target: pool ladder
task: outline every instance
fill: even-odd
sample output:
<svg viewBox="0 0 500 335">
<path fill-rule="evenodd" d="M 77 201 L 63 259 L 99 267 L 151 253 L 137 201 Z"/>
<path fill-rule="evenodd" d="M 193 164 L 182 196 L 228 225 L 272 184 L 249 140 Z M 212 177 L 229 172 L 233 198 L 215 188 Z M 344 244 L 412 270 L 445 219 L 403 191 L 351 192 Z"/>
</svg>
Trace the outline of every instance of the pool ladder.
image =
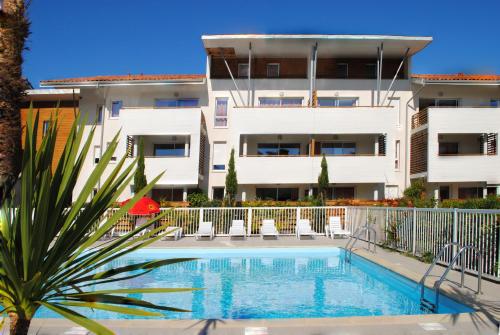
<svg viewBox="0 0 500 335">
<path fill-rule="evenodd" d="M 364 226 L 360 227 L 359 226 L 356 230 L 353 235 L 350 236 L 348 241 L 346 244 L 345 248 L 348 252 L 346 259 L 349 262 L 351 262 L 352 254 L 352 250 L 357 242 L 360 238 L 361 234 L 365 233 L 365 235 L 368 231 L 368 241 L 367 239 L 368 247 L 368 251 L 371 251 L 371 246 L 373 243 L 373 250 L 372 252 L 376 253 L 376 232 L 374 228 L 367 225 Z M 371 238 L 373 232 L 373 242 Z"/>
<path fill-rule="evenodd" d="M 462 255 L 468 250 L 472 250 L 476 258 L 478 267 L 478 284 L 476 294 L 481 293 L 482 267 L 482 258 L 480 249 L 472 245 L 461 246 L 459 243 L 453 242 L 445 245 L 434 259 L 419 283 L 420 287 L 420 301 L 421 309 L 425 311 L 429 311 L 433 313 L 437 313 L 439 306 L 439 293 L 440 287 L 445 280 L 450 270 L 454 267 L 455 263 L 460 259 L 461 277 L 460 287 L 464 287 L 464 278 L 465 270 L 464 261 Z M 451 261 L 444 272 L 434 284 L 435 295 L 435 299 L 434 303 L 425 298 L 425 280 L 430 274 L 432 270 L 444 253 L 444 252 L 450 248 L 456 248 L 460 248 Z"/>
</svg>

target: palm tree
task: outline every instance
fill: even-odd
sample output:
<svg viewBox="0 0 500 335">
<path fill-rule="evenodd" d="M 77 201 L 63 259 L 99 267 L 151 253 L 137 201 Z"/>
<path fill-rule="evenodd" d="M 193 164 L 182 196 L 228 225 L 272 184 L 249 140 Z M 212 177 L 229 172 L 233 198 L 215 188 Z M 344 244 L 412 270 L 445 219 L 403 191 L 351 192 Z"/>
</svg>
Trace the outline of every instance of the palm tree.
<svg viewBox="0 0 500 335">
<path fill-rule="evenodd" d="M 22 53 L 25 48 L 25 42 L 29 34 L 29 22 L 26 16 L 26 5 L 24 0 L 3 0 L 3 6 L 0 10 L 0 135 L 0 206 L 17 179 L 20 169 L 21 128 L 20 123 L 20 108 L 23 101 L 24 92 L 27 88 L 27 82 L 22 77 Z"/>
<path fill-rule="evenodd" d="M 57 132 L 57 119 L 51 120 L 49 130 L 44 136 L 38 149 L 36 143 L 38 124 L 38 114 L 34 121 L 29 117 L 26 127 L 25 144 L 22 159 L 22 169 L 19 180 L 20 190 L 15 199 L 12 192 L 0 209 L 0 296 L 1 314 L 8 313 L 10 320 L 10 335 L 26 335 L 35 312 L 42 306 L 98 334 L 113 334 L 109 329 L 75 311 L 73 307 L 84 307 L 142 316 L 163 316 L 159 311 L 184 311 L 171 307 L 156 305 L 145 300 L 124 296 L 122 294 L 174 292 L 193 290 L 188 288 L 147 288 L 101 289 L 99 285 L 138 277 L 160 266 L 193 259 L 168 259 L 145 262 L 103 270 L 113 260 L 159 240 L 166 234 L 165 227 L 152 226 L 161 215 L 138 227 L 124 236 L 104 242 L 100 241 L 139 199 L 150 190 L 161 175 L 136 193 L 134 197 L 121 208 L 107 215 L 107 211 L 133 179 L 133 173 L 137 160 L 129 165 L 125 164 L 125 156 L 116 164 L 95 194 L 94 189 L 111 159 L 117 146 L 118 133 L 73 200 L 73 190 L 82 170 L 85 159 L 92 145 L 95 126 L 90 129 L 88 137 L 83 141 L 86 121 L 78 115 L 70 132 L 61 158 L 53 172 L 52 164 Z"/>
</svg>

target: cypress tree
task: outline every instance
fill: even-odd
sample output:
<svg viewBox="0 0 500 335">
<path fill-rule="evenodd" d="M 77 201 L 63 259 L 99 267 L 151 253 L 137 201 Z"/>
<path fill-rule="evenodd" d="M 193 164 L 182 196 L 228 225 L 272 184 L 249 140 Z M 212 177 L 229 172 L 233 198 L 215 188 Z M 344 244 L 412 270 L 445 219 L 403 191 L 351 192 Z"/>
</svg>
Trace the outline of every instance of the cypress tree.
<svg viewBox="0 0 500 335">
<path fill-rule="evenodd" d="M 324 203 L 326 196 L 326 190 L 329 186 L 330 182 L 329 181 L 328 171 L 328 167 L 326 159 L 324 153 L 323 156 L 321 163 L 321 171 L 318 177 L 318 191 L 321 201 Z"/>
<path fill-rule="evenodd" d="M 139 138 L 138 149 L 138 158 L 137 167 L 134 176 L 134 191 L 135 193 L 139 191 L 147 185 L 147 181 L 146 177 L 144 173 L 145 168 L 144 157 L 144 148 L 143 141 L 142 137 Z"/>
<path fill-rule="evenodd" d="M 226 177 L 225 184 L 226 198 L 228 202 L 230 205 L 234 205 L 235 200 L 236 198 L 238 187 L 237 174 L 236 174 L 234 158 L 234 149 L 232 149 L 228 166 L 228 171 Z"/>
</svg>

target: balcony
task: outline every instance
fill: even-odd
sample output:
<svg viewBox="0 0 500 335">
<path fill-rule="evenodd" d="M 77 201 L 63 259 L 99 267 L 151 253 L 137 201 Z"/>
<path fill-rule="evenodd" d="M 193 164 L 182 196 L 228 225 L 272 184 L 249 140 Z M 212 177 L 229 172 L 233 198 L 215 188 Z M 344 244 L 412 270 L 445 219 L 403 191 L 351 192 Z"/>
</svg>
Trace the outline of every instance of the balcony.
<svg viewBox="0 0 500 335">
<path fill-rule="evenodd" d="M 397 123 L 398 111 L 392 107 L 319 107 L 315 108 L 305 107 L 246 107 L 236 108 L 232 115 L 231 127 L 235 135 L 244 134 L 296 134 L 300 133 L 321 134 L 337 134 L 356 133 L 361 134 L 384 133 L 392 132 Z"/>
</svg>

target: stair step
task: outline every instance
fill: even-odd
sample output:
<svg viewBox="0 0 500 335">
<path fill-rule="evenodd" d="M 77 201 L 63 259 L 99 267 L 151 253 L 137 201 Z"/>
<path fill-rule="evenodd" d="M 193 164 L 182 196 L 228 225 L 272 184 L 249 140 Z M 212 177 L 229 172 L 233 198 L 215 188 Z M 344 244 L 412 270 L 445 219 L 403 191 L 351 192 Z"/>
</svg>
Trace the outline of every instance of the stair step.
<svg viewBox="0 0 500 335">
<path fill-rule="evenodd" d="M 420 301 L 421 305 L 421 310 L 426 311 L 428 311 L 434 313 L 436 312 L 436 305 L 428 300 L 424 298 L 423 297 Z"/>
</svg>

